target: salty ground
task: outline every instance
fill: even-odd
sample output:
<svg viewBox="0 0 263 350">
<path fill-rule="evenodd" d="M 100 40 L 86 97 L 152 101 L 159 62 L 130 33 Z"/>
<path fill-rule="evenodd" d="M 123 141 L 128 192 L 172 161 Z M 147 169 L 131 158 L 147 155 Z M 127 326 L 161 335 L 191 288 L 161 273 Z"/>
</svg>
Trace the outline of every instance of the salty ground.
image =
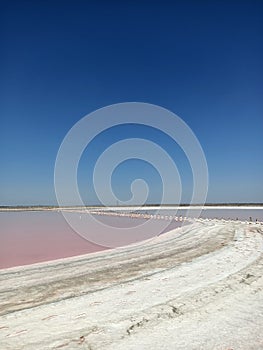
<svg viewBox="0 0 263 350">
<path fill-rule="evenodd" d="M 104 349 L 113 350 L 175 349 L 256 350 L 263 349 L 263 257 L 263 226 L 262 222 L 252 223 L 231 220 L 197 219 L 190 225 L 175 229 L 152 239 L 125 247 L 43 263 L 0 270 L 0 338 L 1 350 L 32 349 L 82 349 L 95 350 Z"/>
</svg>

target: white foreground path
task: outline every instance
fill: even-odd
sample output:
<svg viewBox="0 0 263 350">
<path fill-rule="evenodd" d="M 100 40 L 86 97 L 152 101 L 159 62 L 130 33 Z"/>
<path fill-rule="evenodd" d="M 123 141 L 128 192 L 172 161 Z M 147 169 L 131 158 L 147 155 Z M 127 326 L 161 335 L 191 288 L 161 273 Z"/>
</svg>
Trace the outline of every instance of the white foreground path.
<svg viewBox="0 0 263 350">
<path fill-rule="evenodd" d="M 263 349 L 263 246 L 262 225 L 210 220 L 200 222 L 175 230 L 151 240 L 127 247 L 46 263 L 4 270 L 0 271 L 0 350 L 33 349 L 107 349 L 111 350 L 176 349 L 216 349 L 220 350 Z"/>
</svg>

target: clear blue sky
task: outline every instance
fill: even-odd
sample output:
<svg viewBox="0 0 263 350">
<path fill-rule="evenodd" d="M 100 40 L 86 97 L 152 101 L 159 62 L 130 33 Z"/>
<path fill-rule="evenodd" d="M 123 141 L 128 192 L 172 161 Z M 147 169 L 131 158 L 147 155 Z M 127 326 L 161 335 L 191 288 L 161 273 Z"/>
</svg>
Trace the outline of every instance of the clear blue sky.
<svg viewBox="0 0 263 350">
<path fill-rule="evenodd" d="M 68 130 L 81 118 L 92 111 L 107 105 L 121 102 L 134 101 L 153 103 L 169 109 L 181 117 L 192 128 L 199 140 L 207 157 L 210 179 L 208 202 L 263 202 L 263 79 L 263 43 L 263 1 L 60 1 L 11 1 L 1 1 L 0 10 L 1 51 L 0 62 L 0 205 L 33 204 L 56 204 L 53 186 L 53 169 L 58 148 Z M 112 130 L 110 135 L 106 133 L 91 145 L 86 154 L 95 161 L 101 150 L 112 142 L 130 136 L 143 136 L 156 141 L 176 158 L 185 189 L 184 200 L 188 201 L 191 184 L 191 170 L 182 155 L 176 157 L 172 142 L 154 130 L 132 127 Z M 150 166 L 139 161 L 130 161 L 117 168 L 112 179 L 116 192 L 122 199 L 129 199 L 129 180 L 141 176 L 142 171 L 153 188 L 149 201 L 159 201 L 160 178 Z M 83 196 L 90 203 L 97 201 L 94 192 L 88 184 L 91 177 L 91 169 L 86 169 L 84 160 L 80 165 L 79 183 L 83 188 Z"/>
</svg>

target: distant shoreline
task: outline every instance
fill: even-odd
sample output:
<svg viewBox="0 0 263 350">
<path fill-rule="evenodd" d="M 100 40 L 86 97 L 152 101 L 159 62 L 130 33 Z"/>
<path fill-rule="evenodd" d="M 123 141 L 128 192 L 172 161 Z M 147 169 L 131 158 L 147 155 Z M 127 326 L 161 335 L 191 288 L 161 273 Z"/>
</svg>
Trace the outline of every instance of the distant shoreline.
<svg viewBox="0 0 263 350">
<path fill-rule="evenodd" d="M 139 210 L 162 209 L 184 209 L 188 208 L 195 209 L 233 209 L 237 208 L 244 209 L 263 209 L 263 203 L 208 203 L 203 205 L 197 204 L 180 204 L 178 205 L 174 204 L 170 204 L 162 205 L 152 204 L 140 206 L 136 205 L 132 206 L 94 206 L 65 206 L 61 207 L 57 206 L 48 206 L 44 205 L 42 206 L 38 205 L 34 206 L 0 206 L 0 211 L 51 211 L 75 210 L 83 210 L 87 209 L 90 210 L 94 209 L 113 210 Z"/>
</svg>

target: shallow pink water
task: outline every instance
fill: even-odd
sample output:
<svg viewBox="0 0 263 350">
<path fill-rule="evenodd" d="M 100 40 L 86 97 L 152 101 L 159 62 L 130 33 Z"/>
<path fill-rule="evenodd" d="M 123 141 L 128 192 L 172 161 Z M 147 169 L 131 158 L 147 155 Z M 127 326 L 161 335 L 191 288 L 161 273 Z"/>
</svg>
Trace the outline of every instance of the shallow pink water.
<svg viewBox="0 0 263 350">
<path fill-rule="evenodd" d="M 33 211 L 23 211 L 19 212 L 0 212 L 0 268 L 5 268 L 52 260 L 90 253 L 107 249 L 104 247 L 86 240 L 76 233 L 67 223 L 61 213 L 57 212 Z M 106 217 L 100 216 L 99 219 L 107 225 L 98 232 L 92 222 L 88 225 L 91 231 L 96 234 L 102 234 L 106 235 L 110 225 L 121 228 L 129 227 L 143 223 L 146 220 L 115 217 Z M 175 221 L 167 227 L 165 232 L 179 226 Z M 138 238 L 135 240 L 140 240 L 144 239 L 143 235 L 138 231 Z M 121 229 L 119 235 L 123 234 Z M 76 212 L 74 215 L 80 216 Z"/>
<path fill-rule="evenodd" d="M 60 213 L 44 212 L 7 212 L 9 213 L 0 212 L 0 268 L 5 268 L 14 266 L 30 264 L 45 261 L 89 253 L 105 249 L 105 248 L 90 242 L 77 235 L 66 222 Z"/>
<path fill-rule="evenodd" d="M 140 226 L 130 234 L 125 229 L 145 223 L 145 219 L 133 219 L 125 217 L 101 216 L 95 217 L 106 225 L 96 225 L 90 219 L 84 220 L 85 214 L 76 213 L 72 213 L 72 217 L 78 222 L 82 222 L 88 232 L 87 236 L 90 241 L 83 238 L 74 231 L 68 224 L 63 216 L 60 212 L 44 211 L 26 211 L 8 212 L 0 211 L 0 269 L 10 267 L 24 265 L 85 254 L 107 249 L 103 244 L 109 236 L 114 246 L 124 245 L 148 238 L 145 227 Z M 202 216 L 212 218 L 216 217 L 221 218 L 221 217 L 234 219 L 238 217 L 245 220 L 249 218 L 263 220 L 263 209 L 252 210 L 239 209 L 207 209 L 203 211 Z M 148 231 L 153 231 L 157 229 L 160 233 L 168 231 L 180 226 L 179 222 L 174 221 L 163 230 L 162 226 L 163 222 L 157 220 L 152 222 L 152 226 L 148 227 Z M 163 215 L 172 215 L 176 213 L 172 210 L 163 210 Z M 183 209 L 179 209 L 176 215 L 180 215 L 185 216 L 187 212 Z M 92 243 L 92 241 L 101 244 Z"/>
</svg>

